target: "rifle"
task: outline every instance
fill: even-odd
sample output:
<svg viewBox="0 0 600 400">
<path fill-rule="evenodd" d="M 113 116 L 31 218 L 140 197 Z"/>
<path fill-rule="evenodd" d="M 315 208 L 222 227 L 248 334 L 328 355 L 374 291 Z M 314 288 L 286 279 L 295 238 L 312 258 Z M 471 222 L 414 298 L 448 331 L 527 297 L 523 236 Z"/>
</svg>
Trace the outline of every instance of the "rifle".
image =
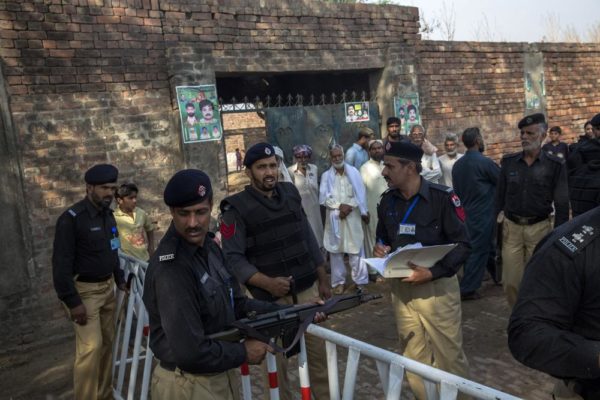
<svg viewBox="0 0 600 400">
<path fill-rule="evenodd" d="M 286 353 L 286 357 L 290 357 L 299 351 L 298 341 L 301 335 L 313 320 L 316 313 L 321 312 L 329 315 L 359 306 L 358 305 L 383 297 L 379 294 L 363 294 L 359 291 L 355 294 L 335 296 L 328 300 L 323 305 L 317 304 L 308 304 L 293 306 L 276 311 L 260 314 L 251 312 L 247 318 L 241 319 L 232 323 L 233 328 L 209 335 L 208 339 L 234 342 L 238 342 L 247 337 L 253 338 L 269 344 L 278 352 Z M 282 346 L 275 345 L 275 338 L 281 338 Z"/>
</svg>

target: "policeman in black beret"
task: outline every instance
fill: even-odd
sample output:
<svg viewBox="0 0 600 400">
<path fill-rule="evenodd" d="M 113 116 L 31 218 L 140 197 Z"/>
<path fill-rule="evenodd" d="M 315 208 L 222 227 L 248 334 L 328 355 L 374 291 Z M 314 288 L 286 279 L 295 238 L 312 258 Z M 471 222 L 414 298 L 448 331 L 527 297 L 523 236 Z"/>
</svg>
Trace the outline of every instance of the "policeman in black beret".
<svg viewBox="0 0 600 400">
<path fill-rule="evenodd" d="M 278 182 L 278 166 L 273 147 L 265 142 L 253 145 L 246 153 L 244 161 L 245 171 L 251 182 L 243 191 L 223 200 L 220 207 L 223 214 L 220 231 L 222 237 L 223 249 L 238 280 L 248 288 L 254 298 L 288 305 L 308 302 L 320 297 L 325 299 L 331 296 L 331 290 L 324 266 L 324 258 L 302 207 L 300 194 L 294 185 L 288 182 Z M 317 400 L 329 398 L 326 360 L 322 356 L 325 350 L 323 342 L 311 335 L 306 335 L 309 371 L 311 379 L 311 390 Z M 285 400 L 292 398 L 287 376 L 287 362 L 278 356 L 278 370 L 281 398 Z"/>
<path fill-rule="evenodd" d="M 592 127 L 592 137 L 584 141 L 580 141 L 568 158 L 567 164 L 569 179 L 569 196 L 572 208 L 573 216 L 579 215 L 599 205 L 600 205 L 600 113 L 594 116 L 589 122 Z"/>
<path fill-rule="evenodd" d="M 468 257 L 470 250 L 464 219 L 465 215 L 459 199 L 451 188 L 429 182 L 420 175 L 423 149 L 407 141 L 385 143 L 384 167 L 382 174 L 388 183 L 389 189 L 384 193 L 378 206 L 377 243 L 373 249 L 374 257 L 383 257 L 400 247 L 420 242 L 424 246 L 440 245 L 456 243 L 456 247 L 430 268 L 410 263 L 412 271 L 407 278 L 389 278 L 398 332 L 402 345 L 404 356 L 429 365 L 434 361 L 436 366 L 444 371 L 464 377 L 469 378 L 468 364 L 462 345 L 460 292 L 456 272 Z M 407 377 L 411 388 L 417 399 L 426 399 L 426 395 L 422 379 L 408 372 Z"/>
<path fill-rule="evenodd" d="M 58 296 L 67 310 L 76 333 L 76 353 L 74 369 L 74 399 L 112 399 L 112 348 L 114 335 L 115 313 L 116 304 L 114 290 L 115 282 L 121 291 L 126 289 L 122 270 L 119 265 L 118 252 L 120 242 L 115 220 L 110 206 L 117 187 L 118 170 L 113 165 L 102 164 L 91 167 L 85 174 L 86 197 L 66 210 L 57 220 L 54 241 L 52 261 L 54 286 Z"/>
<path fill-rule="evenodd" d="M 526 116 L 518 124 L 523 151 L 503 156 L 496 194 L 496 214 L 504 213 L 502 224 L 503 235 L 502 250 L 503 272 L 503 284 L 509 305 L 514 306 L 525 265 L 539 241 L 552 230 L 551 212 L 555 209 L 554 228 L 567 221 L 569 217 L 569 205 L 566 167 L 564 160 L 540 150 L 546 136 L 547 124 L 544 114 L 539 113 Z"/>
<path fill-rule="evenodd" d="M 149 315 L 150 333 L 150 346 L 160 363 L 154 370 L 151 389 L 152 398 L 160 400 L 187 399 L 191 391 L 199 399 L 238 399 L 239 382 L 234 369 L 243 363 L 256 364 L 261 362 L 267 351 L 272 351 L 268 345 L 253 339 L 247 339 L 242 344 L 207 339 L 208 335 L 225 330 L 235 320 L 246 317 L 249 311 L 264 312 L 277 310 L 282 307 L 270 303 L 247 299 L 242 293 L 239 285 L 209 229 L 213 200 L 213 194 L 210 179 L 204 172 L 194 169 L 178 171 L 169 181 L 164 191 L 164 202 L 169 207 L 172 218 L 171 224 L 150 261 L 145 278 L 143 300 Z"/>
</svg>

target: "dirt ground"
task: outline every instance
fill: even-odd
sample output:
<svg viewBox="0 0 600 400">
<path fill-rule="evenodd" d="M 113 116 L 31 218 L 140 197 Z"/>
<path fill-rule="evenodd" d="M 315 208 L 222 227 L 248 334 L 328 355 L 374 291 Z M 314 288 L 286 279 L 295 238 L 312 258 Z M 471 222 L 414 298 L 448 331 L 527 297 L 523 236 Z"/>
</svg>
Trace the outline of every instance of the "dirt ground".
<svg viewBox="0 0 600 400">
<path fill-rule="evenodd" d="M 526 399 L 539 400 L 551 398 L 549 394 L 553 385 L 552 379 L 543 374 L 522 366 L 511 357 L 506 344 L 506 328 L 509 312 L 501 288 L 488 282 L 484 283 L 482 299 L 463 303 L 463 323 L 464 347 L 470 362 L 472 379 L 486 385 Z M 75 344 L 71 338 L 39 349 L 22 353 L 16 353 L 0 357 L 0 399 L 26 400 L 43 399 L 72 399 L 72 364 Z M 324 325 L 336 331 L 392 351 L 398 351 L 397 333 L 390 303 L 389 289 L 386 283 L 373 283 L 368 286 L 369 291 L 383 293 L 383 298 L 334 316 Z M 373 360 L 364 359 L 359 370 L 359 377 L 355 390 L 355 399 L 384 398 Z M 265 398 L 262 387 L 254 385 L 253 393 L 257 399 Z M 340 376 L 344 373 L 345 359 L 341 358 L 344 352 L 339 352 L 340 362 Z M 403 398 L 412 398 L 408 393 Z"/>
</svg>

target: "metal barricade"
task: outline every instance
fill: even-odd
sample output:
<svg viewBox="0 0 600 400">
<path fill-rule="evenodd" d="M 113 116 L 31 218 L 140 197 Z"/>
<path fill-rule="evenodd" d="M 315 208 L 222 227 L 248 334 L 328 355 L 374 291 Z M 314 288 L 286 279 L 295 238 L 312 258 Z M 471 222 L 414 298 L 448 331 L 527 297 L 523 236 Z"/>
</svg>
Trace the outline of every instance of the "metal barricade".
<svg viewBox="0 0 600 400">
<path fill-rule="evenodd" d="M 129 285 L 129 294 L 118 291 L 116 327 L 115 341 L 113 348 L 113 394 L 115 399 L 121 400 L 126 399 L 130 400 L 137 399 L 146 400 L 148 396 L 153 356 L 152 352 L 149 346 L 148 333 L 148 315 L 142 300 L 144 278 L 148 264 L 142 261 L 119 252 L 119 256 L 122 268 Z M 141 372 L 141 382 L 138 380 Z M 133 337 L 133 344 L 130 342 Z"/>
<path fill-rule="evenodd" d="M 356 381 L 361 355 L 375 360 L 379 377 L 383 390 L 383 397 L 388 400 L 400 399 L 405 372 L 410 372 L 423 378 L 428 399 L 433 400 L 452 400 L 457 398 L 459 392 L 483 400 L 517 400 L 518 398 L 491 388 L 404 357 L 394 353 L 316 325 L 311 323 L 306 332 L 325 340 L 330 394 L 332 400 L 353 400 Z M 119 292 L 115 341 L 113 351 L 113 397 L 119 400 L 148 399 L 153 356 L 148 339 L 148 315 L 142 300 L 144 278 L 148 264 L 120 252 L 121 265 L 130 284 L 129 295 Z M 310 385 L 307 364 L 306 348 L 303 335 L 301 341 L 301 350 L 298 357 L 301 399 L 310 399 Z M 348 349 L 343 387 L 340 394 L 337 350 L 338 346 Z M 269 375 L 275 376 L 275 380 L 271 379 L 270 398 L 274 400 L 279 399 L 279 391 L 277 386 L 275 357 L 268 353 Z M 244 363 L 241 367 L 242 383 L 242 396 L 244 400 L 252 399 L 251 385 L 248 365 Z M 135 341 L 131 344 L 132 333 Z"/>
</svg>

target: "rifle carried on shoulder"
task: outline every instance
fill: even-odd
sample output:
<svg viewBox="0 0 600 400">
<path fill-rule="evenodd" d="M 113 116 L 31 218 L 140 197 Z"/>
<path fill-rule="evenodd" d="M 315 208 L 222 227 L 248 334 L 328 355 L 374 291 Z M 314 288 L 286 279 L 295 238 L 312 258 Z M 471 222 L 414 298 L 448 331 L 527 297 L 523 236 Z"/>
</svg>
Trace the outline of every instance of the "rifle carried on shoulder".
<svg viewBox="0 0 600 400">
<path fill-rule="evenodd" d="M 312 321 L 317 312 L 322 312 L 328 315 L 354 308 L 362 304 L 383 297 L 379 294 L 362 294 L 359 290 L 356 294 L 352 294 L 332 297 L 323 304 L 308 304 L 293 306 L 276 311 L 260 314 L 253 314 L 248 317 L 234 322 L 231 329 L 209 335 L 208 339 L 236 342 L 248 337 L 262 341 L 272 346 L 276 352 L 284 352 L 288 358 L 299 351 L 298 341 L 301 335 Z M 279 346 L 275 342 L 280 337 L 283 345 Z"/>
</svg>

